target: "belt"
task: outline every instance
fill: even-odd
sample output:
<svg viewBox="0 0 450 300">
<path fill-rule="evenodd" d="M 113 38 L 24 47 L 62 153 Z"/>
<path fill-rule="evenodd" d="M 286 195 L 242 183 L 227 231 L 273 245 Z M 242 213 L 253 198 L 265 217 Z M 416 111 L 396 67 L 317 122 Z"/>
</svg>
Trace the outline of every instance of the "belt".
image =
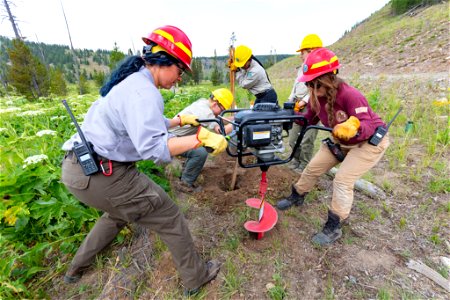
<svg viewBox="0 0 450 300">
<path fill-rule="evenodd" d="M 71 159 L 76 158 L 75 154 L 73 151 L 69 150 L 70 151 L 66 151 L 65 158 Z M 112 164 L 113 162 L 113 165 L 130 165 L 135 163 L 133 162 L 122 162 L 111 160 Z M 109 161 L 110 161 L 108 158 L 96 154 L 98 163 L 99 162 L 102 161 L 105 163 Z"/>
<path fill-rule="evenodd" d="M 269 92 L 273 90 L 273 88 L 271 88 L 261 93 L 255 94 L 256 99 L 257 98 L 260 98 L 266 96 Z"/>
</svg>

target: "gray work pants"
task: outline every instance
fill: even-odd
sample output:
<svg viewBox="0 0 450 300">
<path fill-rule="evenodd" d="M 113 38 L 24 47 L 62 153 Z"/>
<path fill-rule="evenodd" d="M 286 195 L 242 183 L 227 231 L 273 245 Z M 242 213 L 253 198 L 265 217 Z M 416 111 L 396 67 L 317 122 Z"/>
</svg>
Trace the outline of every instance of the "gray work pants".
<svg viewBox="0 0 450 300">
<path fill-rule="evenodd" d="M 310 161 L 313 155 L 314 151 L 314 143 L 318 133 L 318 129 L 311 129 L 306 132 L 297 150 L 294 154 L 294 159 L 299 160 L 299 167 L 303 170 Z M 303 127 L 294 122 L 293 127 L 289 133 L 289 144 L 291 147 L 293 149 L 298 138 L 301 130 Z"/>
<path fill-rule="evenodd" d="M 155 231 L 167 246 L 172 254 L 173 259 L 185 287 L 190 289 L 199 287 L 206 281 L 207 275 L 206 265 L 197 253 L 186 221 L 179 209 L 160 186 L 156 184 L 144 174 L 140 173 L 132 163 L 125 163 L 113 162 L 112 176 L 104 176 L 101 172 L 88 177 L 84 175 L 74 155 L 68 154 L 64 160 L 62 166 L 62 181 L 72 194 L 85 204 L 103 211 L 104 213 L 86 237 L 72 261 L 72 268 L 77 269 L 89 266 L 94 260 L 96 255 L 109 244 L 127 223 L 135 223 Z"/>
<path fill-rule="evenodd" d="M 184 164 L 183 171 L 182 170 L 181 180 L 189 184 L 189 185 L 193 185 L 196 180 L 200 174 L 207 159 L 208 155 L 207 150 L 203 147 L 198 147 L 200 148 L 192 149 L 180 155 L 187 158 Z"/>
</svg>

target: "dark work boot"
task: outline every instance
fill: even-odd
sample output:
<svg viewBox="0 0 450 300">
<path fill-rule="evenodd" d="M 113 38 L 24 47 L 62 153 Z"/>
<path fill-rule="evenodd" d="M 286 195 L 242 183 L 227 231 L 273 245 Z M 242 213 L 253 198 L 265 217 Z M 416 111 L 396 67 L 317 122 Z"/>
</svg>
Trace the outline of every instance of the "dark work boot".
<svg viewBox="0 0 450 300">
<path fill-rule="evenodd" d="M 321 246 L 328 245 L 334 242 L 342 236 L 342 232 L 341 227 L 340 220 L 339 216 L 338 216 L 329 210 L 328 213 L 328 219 L 324 226 L 323 230 L 313 236 L 312 241 L 317 244 Z"/>
<path fill-rule="evenodd" d="M 292 191 L 290 196 L 281 200 L 277 202 L 277 208 L 280 210 L 285 210 L 289 208 L 293 205 L 299 206 L 303 204 L 306 193 L 302 194 L 302 195 L 297 192 L 293 184 L 292 186 Z"/>
<path fill-rule="evenodd" d="M 190 289 L 185 289 L 184 294 L 186 296 L 191 296 L 195 295 L 199 293 L 201 289 L 201 287 L 205 285 L 211 281 L 216 278 L 221 266 L 220 262 L 216 260 L 210 260 L 212 261 L 208 261 L 206 265 L 207 265 L 208 275 L 204 283 L 200 286 L 196 288 Z"/>
</svg>

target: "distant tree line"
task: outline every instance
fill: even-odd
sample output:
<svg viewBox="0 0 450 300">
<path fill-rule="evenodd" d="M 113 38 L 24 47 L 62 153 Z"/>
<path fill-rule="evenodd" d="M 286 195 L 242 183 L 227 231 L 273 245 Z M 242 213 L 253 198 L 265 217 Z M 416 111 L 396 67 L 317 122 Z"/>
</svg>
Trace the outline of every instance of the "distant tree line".
<svg viewBox="0 0 450 300">
<path fill-rule="evenodd" d="M 437 4 L 442 2 L 442 0 L 392 0 L 391 3 L 391 8 L 393 15 L 399 15 L 404 13 L 418 8 L 432 5 Z"/>
<path fill-rule="evenodd" d="M 77 84 L 79 93 L 87 93 L 89 80 L 94 82 L 97 87 L 101 87 L 106 81 L 111 71 L 117 67 L 120 62 L 133 54 L 130 49 L 126 55 L 120 51 L 116 43 L 111 51 L 103 50 L 75 49 L 76 60 L 68 46 L 60 45 L 50 45 L 42 43 L 28 42 L 21 39 L 10 39 L 0 36 L 0 95 L 7 93 L 16 92 L 31 100 L 50 95 L 67 95 L 67 84 Z M 213 57 L 194 57 L 191 63 L 192 73 L 185 73 L 180 85 L 196 85 L 204 81 L 211 81 L 215 86 L 229 81 L 229 74 L 226 64 L 228 56 L 217 56 L 215 51 Z M 279 61 L 292 55 L 264 55 L 256 57 L 267 68 Z M 79 69 L 79 82 L 75 75 Z M 136 55 L 140 55 L 139 51 Z"/>
</svg>

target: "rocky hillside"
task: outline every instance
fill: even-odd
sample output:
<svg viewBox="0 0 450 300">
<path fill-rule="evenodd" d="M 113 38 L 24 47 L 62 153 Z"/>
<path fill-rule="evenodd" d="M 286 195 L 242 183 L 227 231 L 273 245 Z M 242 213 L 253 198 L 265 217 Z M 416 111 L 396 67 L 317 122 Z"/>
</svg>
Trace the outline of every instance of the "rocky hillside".
<svg viewBox="0 0 450 300">
<path fill-rule="evenodd" d="M 390 10 L 390 3 L 354 28 L 335 43 L 327 46 L 335 52 L 343 66 L 340 71 L 342 76 L 350 76 L 354 74 L 364 75 L 399 74 L 436 73 L 447 73 L 447 79 L 449 73 L 450 51 L 449 21 L 448 17 L 449 5 L 448 1 L 444 1 L 440 4 L 419 9 L 400 16 L 392 16 Z M 296 68 L 299 64 L 299 57 L 293 57 L 280 62 L 269 70 L 270 78 L 291 79 L 296 75 Z"/>
</svg>

